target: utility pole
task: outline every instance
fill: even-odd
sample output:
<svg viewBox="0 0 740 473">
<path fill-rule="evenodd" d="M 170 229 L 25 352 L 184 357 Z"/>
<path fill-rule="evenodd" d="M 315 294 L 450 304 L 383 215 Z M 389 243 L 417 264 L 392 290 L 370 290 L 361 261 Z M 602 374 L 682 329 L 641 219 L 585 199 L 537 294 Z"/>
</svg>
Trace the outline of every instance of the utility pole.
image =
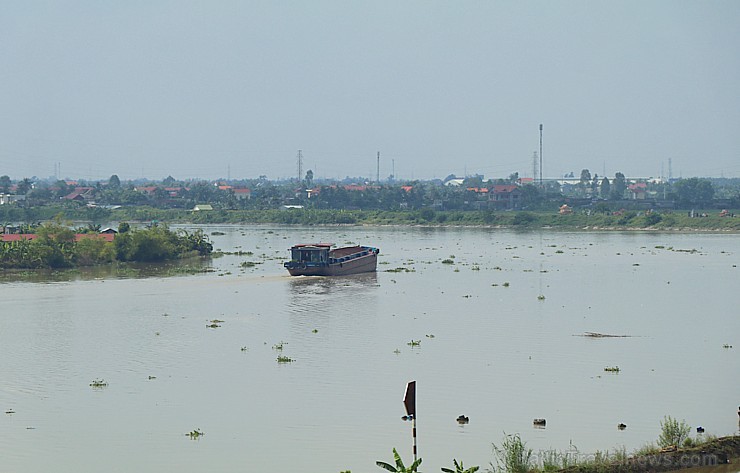
<svg viewBox="0 0 740 473">
<path fill-rule="evenodd" d="M 539 160 L 540 158 L 539 175 L 540 187 L 544 186 L 543 185 L 543 169 L 542 171 L 543 163 L 543 154 L 542 152 L 543 142 L 542 138 L 543 134 L 543 124 L 539 124 Z"/>
<path fill-rule="evenodd" d="M 303 161 L 302 150 L 298 149 L 297 161 L 298 183 L 300 184 L 303 178 Z"/>
</svg>

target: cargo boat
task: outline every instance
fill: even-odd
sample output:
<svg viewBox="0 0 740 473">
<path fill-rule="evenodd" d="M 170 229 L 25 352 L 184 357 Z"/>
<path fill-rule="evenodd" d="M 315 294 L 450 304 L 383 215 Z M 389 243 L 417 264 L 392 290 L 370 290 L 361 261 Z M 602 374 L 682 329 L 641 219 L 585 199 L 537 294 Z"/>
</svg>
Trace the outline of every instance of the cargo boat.
<svg viewBox="0 0 740 473">
<path fill-rule="evenodd" d="M 369 272 L 375 272 L 377 267 L 377 256 L 380 250 L 374 247 L 364 246 L 351 246 L 332 249 L 333 243 L 318 243 L 314 244 L 298 244 L 290 248 L 291 260 L 283 264 L 291 276 L 331 276 L 346 275 Z"/>
</svg>

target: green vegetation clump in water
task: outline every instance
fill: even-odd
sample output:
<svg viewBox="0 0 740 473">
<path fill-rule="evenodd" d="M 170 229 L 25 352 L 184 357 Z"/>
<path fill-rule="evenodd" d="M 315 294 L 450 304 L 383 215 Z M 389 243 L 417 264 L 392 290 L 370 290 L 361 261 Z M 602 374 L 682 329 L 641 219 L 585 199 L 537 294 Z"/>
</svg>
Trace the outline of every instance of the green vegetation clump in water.
<svg viewBox="0 0 740 473">
<path fill-rule="evenodd" d="M 186 434 L 187 437 L 188 435 L 191 439 L 195 440 L 200 438 L 200 437 L 206 435 L 199 429 L 194 429 L 194 430 Z"/>
<path fill-rule="evenodd" d="M 201 229 L 191 232 L 183 230 L 173 232 L 165 225 L 152 225 L 146 228 L 129 230 L 118 233 L 112 243 L 94 233 L 79 239 L 73 230 L 58 221 L 41 225 L 34 229 L 35 238 L 31 239 L 22 238 L 15 241 L 0 242 L 0 269 L 45 269 L 70 268 L 120 262 L 160 262 L 194 256 L 209 256 L 214 248 Z"/>
<path fill-rule="evenodd" d="M 102 379 L 94 379 L 90 384 L 91 387 L 96 388 L 100 388 L 107 387 L 108 385 L 109 384 Z"/>
</svg>

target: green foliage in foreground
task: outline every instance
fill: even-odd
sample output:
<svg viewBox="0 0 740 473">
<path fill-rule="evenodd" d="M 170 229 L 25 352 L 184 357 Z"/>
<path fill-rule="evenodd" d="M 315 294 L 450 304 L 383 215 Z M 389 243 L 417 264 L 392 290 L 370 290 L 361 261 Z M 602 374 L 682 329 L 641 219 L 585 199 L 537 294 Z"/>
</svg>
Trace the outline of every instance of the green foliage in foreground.
<svg viewBox="0 0 740 473">
<path fill-rule="evenodd" d="M 417 472 L 418 468 L 422 461 L 421 457 L 416 460 L 410 465 L 406 467 L 396 449 L 394 447 L 393 452 L 394 456 L 395 466 L 385 462 L 380 461 L 376 461 L 376 465 L 388 471 L 396 473 L 404 473 Z"/>
<path fill-rule="evenodd" d="M 0 242 L 0 269 L 25 269 L 66 268 L 104 264 L 117 261 L 126 262 L 156 262 L 198 255 L 202 256 L 209 255 L 214 249 L 201 229 L 191 233 L 181 230 L 175 233 L 164 226 L 154 226 L 118 234 L 112 243 L 93 235 L 75 242 L 75 233 L 66 226 L 54 222 L 42 225 L 36 229 L 37 238 L 30 240 L 25 239 L 9 242 Z"/>
<path fill-rule="evenodd" d="M 493 450 L 497 465 L 490 464 L 489 473 L 545 473 L 566 470 L 576 473 L 586 473 L 610 471 L 628 471 L 623 469 L 630 458 L 634 458 L 661 454 L 661 448 L 669 447 L 704 448 L 718 440 L 715 435 L 699 433 L 695 438 L 690 436 L 690 427 L 683 421 L 679 422 L 667 415 L 661 423 L 661 431 L 657 445 L 651 442 L 636 450 L 632 455 L 628 455 L 624 447 L 611 451 L 598 451 L 592 454 L 583 454 L 572 443 L 566 452 L 554 450 L 539 451 L 534 460 L 532 450 L 526 447 L 526 443 L 517 435 L 506 435 L 501 445 L 493 444 Z M 457 471 L 442 468 L 447 473 L 457 473 Z"/>
<path fill-rule="evenodd" d="M 456 459 L 453 459 L 454 470 L 449 468 L 441 467 L 441 471 L 445 473 L 474 473 L 479 470 L 479 466 L 475 466 L 465 469 L 462 460 L 458 463 Z"/>
<path fill-rule="evenodd" d="M 532 468 L 532 450 L 526 447 L 526 442 L 522 441 L 519 434 L 509 435 L 506 434 L 501 446 L 493 445 L 493 449 L 497 464 L 495 468 L 491 463 L 491 472 L 512 473 L 528 473 Z"/>
</svg>

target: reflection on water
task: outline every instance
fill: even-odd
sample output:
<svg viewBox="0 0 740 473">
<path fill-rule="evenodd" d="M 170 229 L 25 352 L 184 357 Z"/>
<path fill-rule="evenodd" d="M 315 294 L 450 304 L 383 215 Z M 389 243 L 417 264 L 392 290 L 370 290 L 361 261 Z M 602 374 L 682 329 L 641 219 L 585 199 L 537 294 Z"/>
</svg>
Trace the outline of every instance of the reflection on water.
<svg viewBox="0 0 740 473">
<path fill-rule="evenodd" d="M 585 453 L 624 447 L 629 452 L 657 438 L 665 414 L 720 436 L 735 433 L 740 382 L 740 320 L 736 314 L 740 237 L 735 235 L 514 232 L 481 228 L 416 228 L 221 226 L 206 229 L 217 247 L 232 254 L 202 262 L 179 262 L 170 266 L 127 266 L 124 272 L 105 267 L 49 274 L 2 275 L 0 294 L 0 472 L 136 471 L 140 472 L 265 470 L 279 465 L 282 472 L 373 471 L 376 460 L 390 461 L 394 446 L 408 460 L 411 442 L 410 425 L 401 421 L 403 389 L 409 380 L 417 380 L 418 445 L 428 471 L 450 466 L 452 457 L 485 468 L 492 459 L 491 442 L 500 444 L 504 433 L 519 433 L 533 451 L 574 447 Z M 281 265 L 292 243 L 306 241 L 353 242 L 381 247 L 378 272 L 334 278 L 289 276 Z M 625 338 L 575 337 L 586 332 L 632 335 Z M 197 428 L 206 434 L 195 442 L 185 435 Z M 534 429 L 533 418 L 546 418 L 546 429 Z M 90 388 L 93 379 L 105 379 L 105 389 Z M 471 418 L 462 426 L 456 420 L 461 413 Z M 278 364 L 279 354 L 295 361 Z M 618 365 L 619 372 L 603 371 Z"/>
<path fill-rule="evenodd" d="M 377 273 L 363 273 L 359 274 L 335 277 L 307 276 L 290 277 L 290 289 L 296 295 L 330 295 L 338 290 L 336 288 L 354 288 L 355 290 L 364 291 L 371 287 L 377 286 Z"/>
<path fill-rule="evenodd" d="M 208 258 L 188 258 L 188 259 L 155 263 L 119 263 L 89 267 L 82 267 L 71 269 L 41 270 L 12 270 L 0 271 L 0 284 L 14 282 L 31 282 L 42 283 L 76 281 L 117 278 L 137 278 L 160 277 L 197 274 L 211 271 L 212 260 Z"/>
</svg>

